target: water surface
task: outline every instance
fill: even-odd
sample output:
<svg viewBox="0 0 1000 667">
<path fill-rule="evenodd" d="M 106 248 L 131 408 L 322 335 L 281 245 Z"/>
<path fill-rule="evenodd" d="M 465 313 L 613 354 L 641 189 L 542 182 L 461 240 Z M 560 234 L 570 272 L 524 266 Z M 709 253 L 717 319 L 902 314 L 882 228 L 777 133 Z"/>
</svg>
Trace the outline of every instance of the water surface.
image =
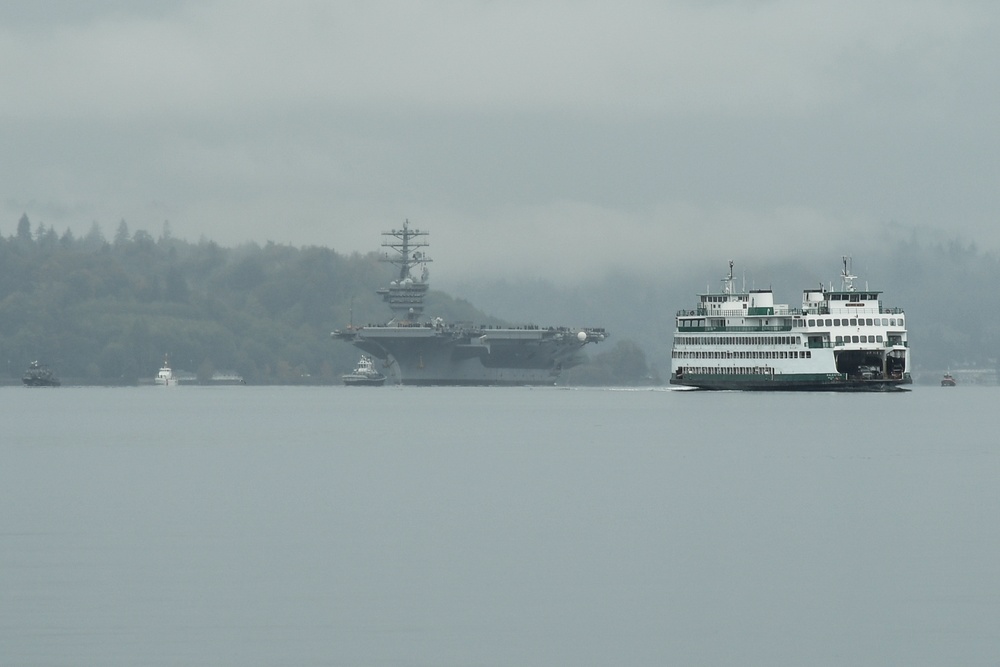
<svg viewBox="0 0 1000 667">
<path fill-rule="evenodd" d="M 0 467 L 0 663 L 14 665 L 786 665 L 997 665 L 1000 660 L 1000 530 L 1000 448 L 995 437 L 1000 388 L 918 388 L 904 395 L 771 394 L 536 388 L 183 387 L 0 389 L 4 418 Z"/>
</svg>

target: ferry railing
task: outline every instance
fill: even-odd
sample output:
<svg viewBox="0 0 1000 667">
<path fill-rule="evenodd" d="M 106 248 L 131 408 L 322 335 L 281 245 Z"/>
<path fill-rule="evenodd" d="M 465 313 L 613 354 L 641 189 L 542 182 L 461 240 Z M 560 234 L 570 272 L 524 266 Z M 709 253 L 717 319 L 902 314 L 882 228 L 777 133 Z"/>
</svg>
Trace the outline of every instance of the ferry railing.
<svg viewBox="0 0 1000 667">
<path fill-rule="evenodd" d="M 791 325 L 762 325 L 758 326 L 714 326 L 692 327 L 679 327 L 677 333 L 723 332 L 745 333 L 762 332 L 787 332 L 793 330 Z"/>
</svg>

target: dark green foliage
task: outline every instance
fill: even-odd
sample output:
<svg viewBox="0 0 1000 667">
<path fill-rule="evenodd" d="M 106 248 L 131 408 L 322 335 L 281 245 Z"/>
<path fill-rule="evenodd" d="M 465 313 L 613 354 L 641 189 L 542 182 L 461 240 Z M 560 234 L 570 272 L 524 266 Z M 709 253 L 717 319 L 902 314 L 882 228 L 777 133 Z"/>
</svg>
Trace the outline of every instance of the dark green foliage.
<svg viewBox="0 0 1000 667">
<path fill-rule="evenodd" d="M 0 239 L 0 356 L 8 382 L 17 380 L 31 361 L 37 359 L 49 364 L 65 382 L 130 383 L 152 379 L 167 353 L 174 368 L 207 379 L 215 371 L 236 371 L 249 383 L 333 383 L 355 366 L 359 352 L 349 345 L 331 340 L 330 331 L 355 323 L 385 322 L 391 313 L 374 291 L 388 280 L 391 272 L 373 254 L 342 256 L 327 248 L 251 244 L 227 250 L 205 239 L 195 244 L 171 238 L 167 228 L 158 240 L 142 229 L 131 233 L 125 221 L 120 222 L 112 244 L 106 241 L 97 222 L 79 239 L 68 231 L 60 237 L 52 228 L 39 225 L 35 236 L 27 216 L 20 218 L 15 236 Z M 428 314 L 454 320 L 496 323 L 465 302 L 433 291 L 427 296 Z"/>
</svg>

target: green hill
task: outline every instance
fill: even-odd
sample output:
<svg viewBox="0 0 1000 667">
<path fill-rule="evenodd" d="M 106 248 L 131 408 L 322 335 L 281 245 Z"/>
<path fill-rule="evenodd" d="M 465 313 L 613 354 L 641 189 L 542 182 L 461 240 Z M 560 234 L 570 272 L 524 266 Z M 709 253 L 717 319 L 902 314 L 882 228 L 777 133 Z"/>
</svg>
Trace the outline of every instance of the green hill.
<svg viewBox="0 0 1000 667">
<path fill-rule="evenodd" d="M 16 382 L 30 362 L 37 359 L 53 367 L 64 382 L 92 384 L 129 384 L 152 379 L 167 353 L 174 369 L 207 378 L 215 371 L 236 371 L 250 384 L 334 383 L 357 362 L 358 350 L 331 340 L 329 333 L 350 323 L 362 324 L 386 321 L 389 312 L 375 292 L 389 276 L 377 253 L 343 255 L 323 246 L 298 248 L 270 243 L 224 248 L 207 239 L 194 243 L 172 238 L 167 229 L 158 239 L 143 230 L 132 234 L 123 220 L 109 242 L 96 224 L 81 238 L 40 225 L 33 231 L 28 216 L 22 216 L 15 235 L 0 239 L 0 361 L 5 382 Z M 646 376 L 642 351 L 627 347 L 595 356 L 595 365 L 578 375 L 582 383 L 623 382 L 622 371 L 608 367 L 624 356 Z M 427 297 L 427 312 L 451 321 L 462 320 L 486 324 L 501 324 L 466 302 L 432 290 Z"/>
</svg>

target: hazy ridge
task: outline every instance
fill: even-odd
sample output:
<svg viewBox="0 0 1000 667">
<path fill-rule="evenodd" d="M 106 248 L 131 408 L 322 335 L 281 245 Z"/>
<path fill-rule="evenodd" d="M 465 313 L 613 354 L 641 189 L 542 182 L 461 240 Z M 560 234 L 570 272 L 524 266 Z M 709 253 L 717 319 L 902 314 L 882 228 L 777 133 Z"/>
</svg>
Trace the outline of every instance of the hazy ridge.
<svg viewBox="0 0 1000 667">
<path fill-rule="evenodd" d="M 89 383 L 130 383 L 152 376 L 166 353 L 176 367 L 207 378 L 215 370 L 236 371 L 255 384 L 333 382 L 356 362 L 356 349 L 330 340 L 329 332 L 343 326 L 387 321 L 390 313 L 375 292 L 391 273 L 375 253 L 344 255 L 329 247 L 247 244 L 229 249 L 203 238 L 197 244 L 171 237 L 168 226 L 157 239 L 143 229 L 132 233 L 123 220 L 109 241 L 97 223 L 80 239 L 41 224 L 36 227 L 23 215 L 14 234 L 0 240 L 0 358 L 7 381 L 16 381 L 29 362 L 38 359 L 57 367 L 61 376 Z M 684 267 L 638 267 L 567 286 L 540 279 L 452 279 L 448 292 L 431 290 L 425 313 L 451 321 L 605 327 L 613 338 L 598 347 L 588 347 L 592 364 L 566 374 L 567 383 L 633 383 L 653 381 L 668 374 L 674 313 L 693 304 L 696 292 L 718 288 L 729 258 L 690 259 Z M 915 376 L 929 378 L 941 369 L 996 368 L 1000 313 L 988 307 L 991 287 L 1000 281 L 1000 264 L 995 256 L 962 242 L 923 242 L 913 233 L 909 238 L 868 248 L 852 260 L 860 284 L 883 292 L 883 304 L 907 310 Z M 736 265 L 737 277 L 749 287 L 772 287 L 777 301 L 798 307 L 802 289 L 838 280 L 840 256 L 829 256 L 829 262 L 785 261 L 749 269 Z"/>
</svg>

